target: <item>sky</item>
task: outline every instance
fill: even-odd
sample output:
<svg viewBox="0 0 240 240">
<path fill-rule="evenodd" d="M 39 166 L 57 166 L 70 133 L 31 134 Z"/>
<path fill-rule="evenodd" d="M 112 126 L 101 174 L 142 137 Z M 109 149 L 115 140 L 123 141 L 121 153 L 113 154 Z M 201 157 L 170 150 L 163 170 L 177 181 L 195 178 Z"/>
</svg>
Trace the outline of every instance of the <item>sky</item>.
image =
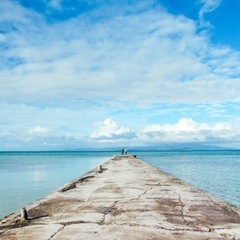
<svg viewBox="0 0 240 240">
<path fill-rule="evenodd" d="M 240 148 L 240 27 L 240 2 L 236 0 L 107 0 L 1 0 L 0 9 L 0 151 L 19 150 L 64 150 L 93 148 L 162 146 L 166 144 L 183 144 L 188 143 L 235 148 Z"/>
</svg>

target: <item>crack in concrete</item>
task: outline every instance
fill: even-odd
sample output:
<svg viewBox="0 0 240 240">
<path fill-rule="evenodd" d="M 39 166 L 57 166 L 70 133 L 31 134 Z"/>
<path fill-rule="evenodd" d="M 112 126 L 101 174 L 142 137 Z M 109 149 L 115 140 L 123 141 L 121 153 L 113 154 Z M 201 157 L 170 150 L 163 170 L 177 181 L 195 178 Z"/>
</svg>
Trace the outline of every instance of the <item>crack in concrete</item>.
<svg viewBox="0 0 240 240">
<path fill-rule="evenodd" d="M 99 222 L 89 221 L 80 220 L 76 221 L 66 222 L 62 222 L 59 224 L 66 226 L 68 226 L 78 224 L 87 224 L 91 223 L 94 224 L 98 224 L 99 226 Z"/>
<path fill-rule="evenodd" d="M 55 235 L 62 231 L 65 227 L 65 225 L 63 225 L 59 230 L 58 228 L 58 232 L 57 230 L 53 235 L 52 234 L 48 240 L 52 239 Z"/>
<path fill-rule="evenodd" d="M 138 196 L 138 197 L 130 199 L 132 200 L 130 201 L 138 200 L 144 195 L 148 192 L 152 190 L 154 187 L 151 187 L 151 188 L 144 191 L 144 192 L 139 195 Z"/>
<path fill-rule="evenodd" d="M 113 205 L 112 205 L 108 208 L 103 208 L 103 211 L 106 211 L 103 213 L 103 217 L 101 221 L 100 220 L 100 225 L 101 225 L 105 224 L 105 220 L 106 216 L 107 215 L 112 212 L 112 211 L 115 207 L 118 202 L 118 200 L 114 202 Z"/>
<path fill-rule="evenodd" d="M 175 228 L 173 229 L 160 226 L 156 225 L 139 224 L 135 223 L 118 223 L 113 221 L 112 224 L 114 224 L 120 226 L 127 226 L 132 227 L 130 226 L 136 227 L 140 227 L 151 228 L 165 230 L 173 232 L 180 232 L 178 231 L 187 232 L 195 232 L 208 233 L 209 231 L 203 229 L 195 228 L 192 229 L 188 228 L 189 229 L 183 228 Z"/>
<path fill-rule="evenodd" d="M 103 225 L 103 224 L 107 225 L 111 225 L 113 224 L 119 226 L 139 227 L 147 228 L 151 228 L 164 230 L 172 232 L 194 232 L 205 233 L 210 232 L 204 229 L 194 228 L 193 229 L 191 228 L 185 229 L 187 228 L 175 228 L 173 229 L 160 226 L 156 225 L 152 225 L 133 223 L 128 223 L 124 222 L 122 223 L 118 223 L 114 221 L 112 221 L 107 224 L 106 223 L 101 221 L 99 222 L 90 221 L 78 220 L 79 221 L 63 222 L 56 223 L 54 224 L 59 224 L 63 226 L 57 231 L 53 234 L 52 234 L 48 240 L 50 240 L 60 232 L 66 227 L 71 225 L 80 224 L 90 224 Z M 48 223 L 44 224 L 45 223 L 38 223 L 34 224 L 33 222 L 33 225 L 44 225 L 48 226 Z M 226 228 L 214 228 L 213 231 L 218 230 L 226 230 Z M 118 201 L 117 201 L 111 206 L 114 207 L 117 203 Z M 105 216 L 111 212 L 104 214 Z M 4 232 L 8 230 L 10 229 L 6 229 Z M 0 233 L 0 234 L 0 235 L 4 233 Z M 224 234 L 223 237 L 225 237 Z"/>
<path fill-rule="evenodd" d="M 98 222 L 91 221 L 79 220 L 75 220 L 77 221 L 63 222 L 55 222 L 52 224 L 56 224 L 63 225 L 64 227 L 77 224 L 89 224 L 89 223 L 93 224 L 102 225 Z M 50 224 L 48 223 L 32 223 L 32 225 L 36 226 L 41 225 L 39 226 L 43 225 L 44 227 L 44 225 L 48 226 Z"/>
<path fill-rule="evenodd" d="M 103 214 L 103 217 L 101 221 L 100 220 L 100 225 L 103 225 L 105 223 L 105 219 L 107 214 L 108 213 Z"/>
<path fill-rule="evenodd" d="M 181 209 L 180 211 L 181 215 L 182 218 L 185 224 L 187 223 L 184 217 L 183 211 L 185 206 L 186 205 L 182 202 L 180 194 L 175 191 L 178 196 L 178 199 L 180 203 Z"/>
<path fill-rule="evenodd" d="M 86 205 L 86 204 L 90 204 L 92 202 L 90 200 L 95 191 L 99 189 L 99 187 L 96 188 L 90 193 L 88 198 L 79 206 L 77 206 L 76 210 Z"/>
</svg>

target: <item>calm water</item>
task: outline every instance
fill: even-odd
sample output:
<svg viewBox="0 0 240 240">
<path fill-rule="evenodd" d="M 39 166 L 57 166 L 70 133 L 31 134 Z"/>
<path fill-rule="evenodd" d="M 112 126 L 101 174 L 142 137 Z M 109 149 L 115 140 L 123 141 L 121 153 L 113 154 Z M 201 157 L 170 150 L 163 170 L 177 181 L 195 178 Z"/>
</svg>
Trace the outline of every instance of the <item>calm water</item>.
<svg viewBox="0 0 240 240">
<path fill-rule="evenodd" d="M 114 155 L 119 154 L 119 152 L 14 152 L 0 153 L 0 217 L 10 213 L 40 198 L 70 181 L 104 162 Z M 169 173 L 230 203 L 240 208 L 240 176 L 239 172 L 240 162 L 240 151 L 160 151 L 158 152 L 134 152 L 137 156 L 150 164 L 155 166 Z"/>
<path fill-rule="evenodd" d="M 58 188 L 64 184 L 76 178 L 106 161 L 117 153 L 109 152 L 10 152 L 6 153 L 0 152 L 0 217 L 4 216 L 14 211 L 19 209 L 35 200 L 40 198 Z"/>
</svg>

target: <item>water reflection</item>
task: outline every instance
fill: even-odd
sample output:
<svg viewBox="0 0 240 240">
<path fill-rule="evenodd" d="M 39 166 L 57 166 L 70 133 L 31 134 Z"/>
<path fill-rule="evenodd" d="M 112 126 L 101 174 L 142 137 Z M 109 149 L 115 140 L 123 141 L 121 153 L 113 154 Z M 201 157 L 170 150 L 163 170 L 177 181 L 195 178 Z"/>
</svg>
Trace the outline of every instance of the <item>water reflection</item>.
<svg viewBox="0 0 240 240">
<path fill-rule="evenodd" d="M 72 152 L 43 153 L 39 152 L 39 153 L 0 153 L 0 192 L 2 193 L 0 196 L 0 217 L 10 213 L 34 201 L 55 190 L 64 184 L 80 176 L 86 172 L 96 167 L 109 159 L 115 153 L 107 152 L 92 153 L 84 152 Z"/>
</svg>

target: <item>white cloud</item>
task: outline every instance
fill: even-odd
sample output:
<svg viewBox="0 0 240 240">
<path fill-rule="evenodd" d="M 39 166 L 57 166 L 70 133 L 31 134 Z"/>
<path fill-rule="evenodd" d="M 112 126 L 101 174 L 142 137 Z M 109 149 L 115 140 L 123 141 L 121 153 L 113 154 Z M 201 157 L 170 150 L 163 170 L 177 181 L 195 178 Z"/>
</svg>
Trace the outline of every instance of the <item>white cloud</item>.
<svg viewBox="0 0 240 240">
<path fill-rule="evenodd" d="M 167 124 L 169 125 L 153 125 L 146 127 L 144 131 L 146 132 L 150 132 L 163 131 L 171 133 L 188 132 L 193 132 L 197 130 L 200 126 L 196 125 L 198 124 L 190 118 L 181 118 L 178 123 L 173 125 Z M 201 128 L 204 128 L 206 126 L 201 126 Z"/>
<path fill-rule="evenodd" d="M 66 119 L 65 126 L 68 126 L 66 130 L 63 126 L 63 119 L 59 122 L 56 120 L 62 115 L 56 115 L 52 118 L 48 114 L 48 125 L 41 121 L 42 125 L 37 125 L 30 127 L 26 125 L 22 125 L 27 119 L 23 119 L 18 126 L 12 122 L 7 124 L 16 126 L 11 128 L 6 125 L 7 118 L 1 118 L 0 125 L 0 140 L 2 149 L 21 149 L 24 145 L 24 149 L 36 150 L 37 149 L 78 149 L 90 147 L 98 147 L 125 146 L 129 147 L 140 146 L 148 146 L 153 145 L 160 146 L 165 144 L 188 143 L 199 143 L 208 145 L 223 146 L 231 146 L 240 147 L 240 128 L 239 121 L 231 122 L 205 123 L 201 123 L 196 121 L 191 118 L 181 118 L 178 122 L 170 124 L 154 124 L 150 125 L 145 122 L 145 127 L 135 129 L 123 126 L 109 118 L 95 124 L 94 128 L 91 134 L 86 133 L 90 130 L 89 126 L 85 135 L 82 134 L 86 125 L 81 126 L 81 119 Z M 72 114 L 68 117 L 72 118 L 75 116 L 70 112 L 61 112 L 61 114 Z M 45 112 L 43 116 L 37 115 L 40 120 L 47 116 Z M 37 113 L 35 108 L 31 110 L 33 116 Z M 133 117 L 142 121 L 140 115 Z M 71 123 L 75 125 L 71 130 L 69 127 Z M 75 130 L 79 127 L 79 132 Z M 89 121 L 90 126 L 92 121 Z M 134 123 L 132 126 L 136 126 Z M 143 126 L 143 121 L 141 125 Z"/>
<path fill-rule="evenodd" d="M 40 126 L 35 126 L 31 128 L 30 128 L 28 132 L 28 133 L 31 137 L 33 134 L 33 136 L 35 135 L 45 137 L 49 136 L 50 132 L 51 132 L 48 128 Z"/>
<path fill-rule="evenodd" d="M 61 4 L 62 0 L 50 0 L 49 2 L 48 0 L 48 4 L 47 2 L 48 6 L 49 6 L 55 9 L 59 10 L 62 8 Z"/>
<path fill-rule="evenodd" d="M 213 11 L 221 5 L 222 1 L 223 0 L 201 0 L 202 5 L 203 4 L 199 12 L 199 18 L 202 26 L 208 26 L 211 24 L 207 22 L 205 22 L 204 17 L 204 15 L 207 13 L 209 13 Z"/>
<path fill-rule="evenodd" d="M 175 124 L 169 124 L 163 125 L 159 124 L 147 126 L 140 137 L 141 138 L 145 139 L 146 142 L 151 143 L 167 143 L 171 142 L 175 143 L 180 142 L 178 143 L 189 142 L 196 142 L 210 144 L 217 144 L 227 142 L 233 142 L 235 141 L 239 143 L 240 137 L 240 131 L 238 130 L 238 126 L 234 125 L 231 123 L 219 123 L 215 124 L 199 123 L 190 118 L 182 118 Z"/>
<path fill-rule="evenodd" d="M 116 16 L 111 16 L 97 23 L 91 22 L 91 16 L 101 14 L 95 12 L 88 15 L 82 15 L 70 20 L 48 25 L 43 18 L 34 12 L 30 15 L 28 10 L 21 8 L 22 14 L 17 18 L 18 30 L 5 33 L 6 42 L 12 46 L 9 50 L 5 49 L 5 54 L 10 57 L 21 59 L 22 63 L 17 66 L 0 70 L 0 79 L 1 85 L 0 96 L 6 99 L 12 98 L 16 101 L 42 101 L 51 99 L 58 102 L 62 102 L 77 99 L 80 95 L 82 99 L 112 99 L 120 101 L 130 101 L 154 103 L 165 102 L 180 103 L 205 102 L 239 101 L 239 95 L 236 90 L 240 88 L 239 74 L 240 54 L 229 49 L 210 45 L 208 36 L 197 33 L 197 23 L 182 16 L 176 17 L 167 13 L 162 9 L 153 10 L 125 15 L 123 10 L 116 12 Z M 206 9 L 212 9 L 218 2 L 205 2 Z"/>
<path fill-rule="evenodd" d="M 201 1 L 203 5 L 201 9 L 202 14 L 214 11 L 215 9 L 219 7 L 222 2 L 222 0 L 201 0 Z"/>
<path fill-rule="evenodd" d="M 69 148 L 76 149 L 89 146 L 88 137 L 91 130 L 92 124 L 97 118 L 103 118 L 106 114 L 106 109 L 105 109 L 99 105 L 98 106 L 86 105 L 86 103 L 78 104 L 74 107 L 70 105 L 58 107 L 54 105 L 53 107 L 31 106 L 24 104 L 8 104 L 0 103 L 0 142 L 2 142 L 0 150 L 9 149 L 35 149 L 43 147 L 42 143 L 45 142 L 44 149 L 65 149 Z"/>
<path fill-rule="evenodd" d="M 142 1 L 133 5 L 110 6 L 111 11 L 106 7 L 82 12 L 62 21 L 47 21 L 44 15 L 23 7 L 15 1 L 4 0 L 0 7 L 0 26 L 3 30 L 0 34 L 1 53 L 0 80 L 0 137 L 9 143 L 15 138 L 19 145 L 24 139 L 31 138 L 32 144 L 37 144 L 37 141 L 60 146 L 61 142 L 75 146 L 83 143 L 90 145 L 88 141 L 109 143 L 124 142 L 142 144 L 181 141 L 204 141 L 208 142 L 239 141 L 238 124 L 228 123 L 233 117 L 237 119 L 236 113 L 226 112 L 226 102 L 236 104 L 240 101 L 240 52 L 232 50 L 230 47 L 211 44 L 210 39 L 206 32 L 201 32 L 198 23 L 183 16 L 174 16 L 168 13 L 164 9 L 152 6 L 149 1 Z M 203 6 L 199 14 L 202 19 L 206 13 L 213 11 L 220 5 L 221 1 L 202 1 Z M 53 0 L 48 3 L 57 10 L 61 7 L 64 13 L 64 4 L 57 0 Z M 91 128 L 93 123 L 108 116 L 114 118 L 118 123 L 110 119 L 98 124 L 93 132 Z M 182 118 L 177 124 L 163 124 L 169 117 L 175 115 L 171 121 Z M 205 124 L 194 121 L 189 117 L 204 117 Z M 219 103 L 223 107 L 216 107 Z M 208 125 L 208 121 L 214 122 Z"/>
<path fill-rule="evenodd" d="M 226 146 L 230 143 L 240 146 L 240 136 L 239 125 L 234 124 L 225 122 L 221 123 L 212 124 L 204 123 L 199 123 L 190 118 L 184 118 L 180 119 L 177 123 L 173 124 L 155 124 L 146 126 L 143 130 L 133 130 L 121 126 L 109 118 L 104 121 L 100 123 L 98 123 L 96 127 L 91 136 L 92 141 L 96 143 L 110 143 L 116 146 L 123 144 L 131 146 L 145 146 L 156 145 L 160 146 L 163 144 L 194 143 L 199 143 L 209 145 Z"/>
<path fill-rule="evenodd" d="M 0 11 L 0 22 L 3 26 L 7 26 L 3 24 L 5 23 L 6 24 L 10 24 L 10 23 L 14 25 L 15 24 L 28 22 L 28 18 L 32 16 L 30 16 L 28 15 L 29 11 L 21 6 L 21 5 L 16 2 L 11 1 L 7 0 L 5 0 L 1 2 Z M 15 14 L 10 14 L 13 13 Z"/>
<path fill-rule="evenodd" d="M 92 140 L 96 140 L 102 142 L 119 142 L 119 140 L 128 140 L 133 138 L 137 136 L 128 128 L 123 127 L 119 125 L 110 118 L 108 118 L 103 121 L 104 122 L 99 122 L 96 126 L 94 131 L 93 132 L 90 137 L 91 137 Z"/>
</svg>

